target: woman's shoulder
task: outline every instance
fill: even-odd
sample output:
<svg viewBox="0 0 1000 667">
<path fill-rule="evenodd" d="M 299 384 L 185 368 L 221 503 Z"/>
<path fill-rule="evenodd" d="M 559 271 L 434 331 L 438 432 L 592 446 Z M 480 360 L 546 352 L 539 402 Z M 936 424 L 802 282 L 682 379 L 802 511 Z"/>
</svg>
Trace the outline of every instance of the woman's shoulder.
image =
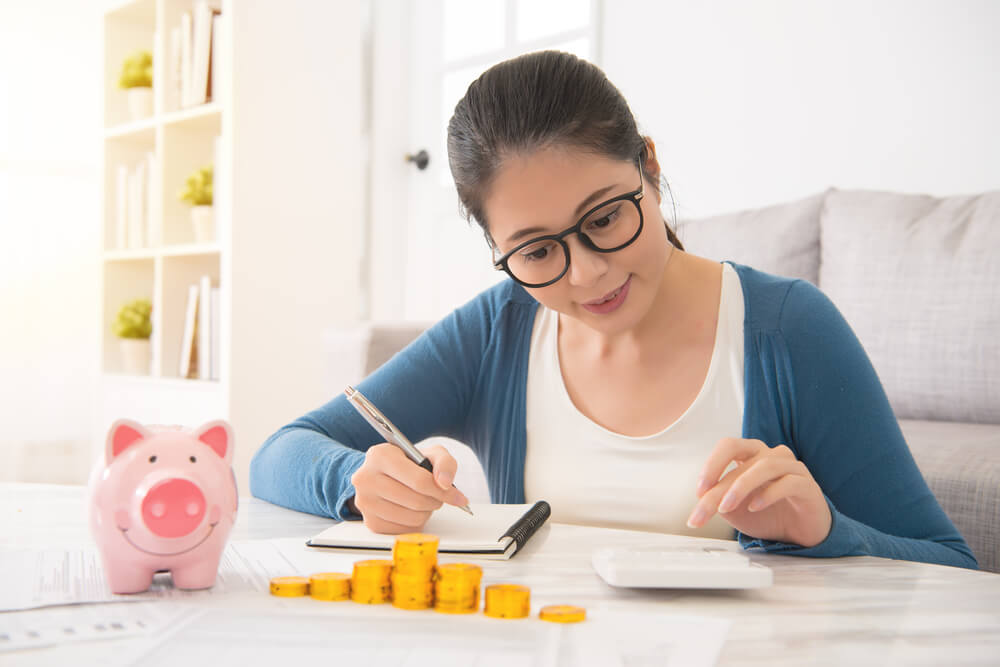
<svg viewBox="0 0 1000 667">
<path fill-rule="evenodd" d="M 782 330 L 791 326 L 797 327 L 833 316 L 839 317 L 839 312 L 826 295 L 817 287 L 806 280 L 775 275 L 743 265 L 729 262 L 737 272 L 744 295 L 745 319 L 748 326 L 764 330 Z"/>
<path fill-rule="evenodd" d="M 511 280 L 507 279 L 484 290 L 464 304 L 454 310 L 431 328 L 432 335 L 438 334 L 450 339 L 458 338 L 470 343 L 474 342 L 481 347 L 487 345 L 499 335 L 505 340 L 509 339 L 510 335 L 530 329 L 538 304 L 523 288 Z"/>
<path fill-rule="evenodd" d="M 451 314 L 461 320 L 467 320 L 468 318 L 481 319 L 484 324 L 493 323 L 506 314 L 513 314 L 523 316 L 533 316 L 538 304 L 521 286 L 508 278 L 484 290 L 456 310 Z"/>
</svg>

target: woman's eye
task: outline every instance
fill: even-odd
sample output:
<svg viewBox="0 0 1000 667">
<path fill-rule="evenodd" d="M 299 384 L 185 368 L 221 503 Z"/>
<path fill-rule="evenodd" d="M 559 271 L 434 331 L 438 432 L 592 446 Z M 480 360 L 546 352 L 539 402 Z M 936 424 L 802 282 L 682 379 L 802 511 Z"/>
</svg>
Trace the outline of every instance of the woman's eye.
<svg viewBox="0 0 1000 667">
<path fill-rule="evenodd" d="M 604 229 L 611 225 L 618 217 L 618 207 L 613 210 L 603 212 L 599 216 L 588 221 L 586 224 L 588 228 L 599 231 Z"/>
<path fill-rule="evenodd" d="M 527 262 L 536 262 L 541 261 L 547 258 L 550 252 L 550 244 L 530 246 L 520 251 L 519 255 L 522 261 Z"/>
</svg>

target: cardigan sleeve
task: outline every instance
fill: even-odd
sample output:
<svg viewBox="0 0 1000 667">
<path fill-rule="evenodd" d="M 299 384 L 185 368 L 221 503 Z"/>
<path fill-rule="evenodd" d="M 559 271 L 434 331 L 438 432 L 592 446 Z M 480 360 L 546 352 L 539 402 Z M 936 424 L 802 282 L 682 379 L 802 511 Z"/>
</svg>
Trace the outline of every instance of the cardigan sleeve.
<svg viewBox="0 0 1000 667">
<path fill-rule="evenodd" d="M 784 387 L 785 431 L 793 440 L 786 443 L 806 466 L 824 492 L 833 517 L 830 535 L 821 543 L 809 548 L 738 535 L 745 548 L 818 557 L 867 555 L 974 568 L 978 566 L 970 550 L 931 492 L 911 455 L 882 386 L 865 351 L 841 313 L 819 289 L 801 280 L 790 285 L 780 310 L 777 330 L 759 333 L 769 339 L 762 347 L 771 350 L 773 374 L 786 377 L 770 384 Z"/>
<path fill-rule="evenodd" d="M 463 439 L 468 404 L 478 377 L 482 351 L 489 337 L 490 305 L 489 293 L 484 293 L 432 327 L 356 386 L 368 398 L 414 443 L 434 435 Z M 281 428 L 264 442 L 252 458 L 250 466 L 250 491 L 256 497 L 292 509 L 342 520 L 359 518 L 348 510 L 347 501 L 356 494 L 349 478 L 363 464 L 367 448 L 384 441 L 353 408 L 341 393 L 329 402 Z"/>
</svg>

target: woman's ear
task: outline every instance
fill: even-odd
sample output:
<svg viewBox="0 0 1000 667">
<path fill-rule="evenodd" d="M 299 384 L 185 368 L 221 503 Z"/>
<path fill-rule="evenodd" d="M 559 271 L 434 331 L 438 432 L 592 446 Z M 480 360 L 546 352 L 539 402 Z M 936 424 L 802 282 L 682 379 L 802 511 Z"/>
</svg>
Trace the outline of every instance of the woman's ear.
<svg viewBox="0 0 1000 667">
<path fill-rule="evenodd" d="M 645 164 L 643 166 L 644 173 L 651 175 L 653 181 L 654 191 L 658 204 L 661 203 L 660 183 L 661 177 L 660 167 L 656 155 L 655 144 L 651 137 L 645 136 L 643 139 L 647 147 Z"/>
</svg>

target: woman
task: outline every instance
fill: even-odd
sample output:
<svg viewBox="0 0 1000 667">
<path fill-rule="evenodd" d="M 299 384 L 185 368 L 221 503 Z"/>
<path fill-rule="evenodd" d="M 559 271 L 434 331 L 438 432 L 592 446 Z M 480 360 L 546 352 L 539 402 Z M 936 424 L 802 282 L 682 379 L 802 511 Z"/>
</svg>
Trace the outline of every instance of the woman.
<svg viewBox="0 0 1000 667">
<path fill-rule="evenodd" d="M 831 302 L 811 284 L 767 275 L 737 264 L 721 264 L 686 253 L 660 212 L 660 170 L 652 141 L 640 135 L 626 101 L 598 68 L 569 54 L 543 51 L 504 62 L 483 73 L 458 104 L 448 129 L 449 160 L 462 206 L 484 231 L 496 267 L 511 277 L 457 309 L 358 386 L 414 442 L 436 434 L 464 441 L 475 450 L 486 471 L 493 502 L 516 503 L 548 499 L 555 521 L 739 539 L 743 547 L 808 556 L 870 555 L 976 567 L 972 553 L 933 497 L 911 457 L 878 379 L 859 342 Z M 429 450 L 434 475 L 414 465 L 393 445 L 385 444 L 341 396 L 276 432 L 257 452 L 250 468 L 253 495 L 288 507 L 343 519 L 361 518 L 374 532 L 417 531 L 441 503 L 466 504 L 452 484 L 457 464 L 443 447 Z"/>
</svg>

